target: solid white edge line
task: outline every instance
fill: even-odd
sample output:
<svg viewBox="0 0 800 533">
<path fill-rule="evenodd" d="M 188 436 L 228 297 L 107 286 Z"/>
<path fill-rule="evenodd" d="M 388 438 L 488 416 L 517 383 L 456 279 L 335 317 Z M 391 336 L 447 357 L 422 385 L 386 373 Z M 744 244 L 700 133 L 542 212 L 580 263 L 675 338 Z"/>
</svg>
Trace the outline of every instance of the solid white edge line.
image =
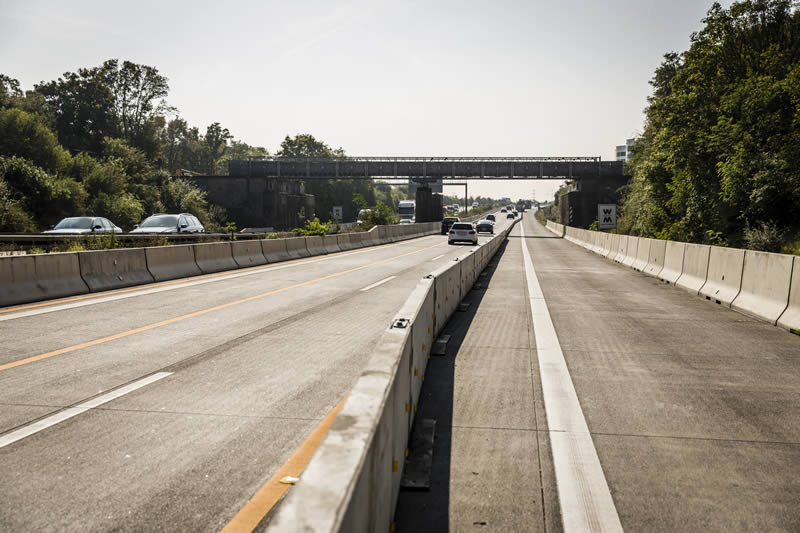
<svg viewBox="0 0 800 533">
<path fill-rule="evenodd" d="M 326 261 L 347 256 L 360 254 L 405 244 L 414 239 L 409 240 L 347 252 L 348 253 L 333 254 L 304 261 L 271 265 L 245 272 L 233 271 L 229 274 L 219 275 L 212 278 L 202 279 L 183 278 L 187 281 L 163 286 L 159 286 L 117 294 L 104 296 L 100 294 L 95 298 L 27 310 L 22 310 L 17 312 L 11 311 L 6 314 L 0 314 L 0 322 L 65 310 L 152 294 L 237 278 L 267 272 Z"/>
<path fill-rule="evenodd" d="M 590 531 L 621 532 L 623 529 L 579 401 L 543 294 L 524 237 L 524 229 L 520 223 L 521 244 L 527 281 L 545 409 L 563 525 L 565 532 Z"/>
<path fill-rule="evenodd" d="M 386 278 L 370 285 L 359 290 L 362 292 L 367 291 L 378 286 L 394 279 L 398 276 L 394 275 Z"/>
<path fill-rule="evenodd" d="M 82 403 L 76 406 L 65 409 L 55 414 L 39 420 L 34 423 L 11 432 L 0 437 L 0 448 L 4 447 L 62 422 L 120 397 L 131 392 L 169 376 L 173 372 L 159 372 L 119 388 L 108 393 Z"/>
</svg>

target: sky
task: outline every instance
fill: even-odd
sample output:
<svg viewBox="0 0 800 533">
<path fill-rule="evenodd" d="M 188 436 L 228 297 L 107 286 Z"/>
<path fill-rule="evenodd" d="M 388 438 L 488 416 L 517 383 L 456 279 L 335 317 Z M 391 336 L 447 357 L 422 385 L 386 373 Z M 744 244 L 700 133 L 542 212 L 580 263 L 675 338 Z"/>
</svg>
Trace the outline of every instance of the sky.
<svg viewBox="0 0 800 533">
<path fill-rule="evenodd" d="M 615 146 L 641 132 L 652 76 L 666 52 L 687 50 L 691 33 L 700 29 L 710 0 L 571 1 L 565 2 L 530 0 L 389 1 L 379 0 L 277 2 L 270 0 L 211 2 L 201 0 L 116 2 L 72 0 L 0 0 L 0 72 L 19 80 L 23 88 L 113 58 L 154 66 L 170 80 L 169 101 L 191 125 L 204 129 L 210 122 L 221 122 L 237 139 L 275 151 L 285 136 L 306 133 L 356 156 L 597 156 L 613 161 Z M 470 195 L 548 200 L 560 183 L 555 181 L 469 181 Z M 447 194 L 463 194 L 463 187 L 444 187 Z"/>
</svg>

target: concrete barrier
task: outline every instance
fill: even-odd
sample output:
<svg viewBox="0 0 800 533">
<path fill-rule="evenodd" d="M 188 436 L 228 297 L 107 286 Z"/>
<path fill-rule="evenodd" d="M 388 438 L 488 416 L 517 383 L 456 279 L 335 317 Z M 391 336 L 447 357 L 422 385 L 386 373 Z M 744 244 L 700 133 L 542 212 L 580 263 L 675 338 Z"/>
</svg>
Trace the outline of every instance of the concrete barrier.
<svg viewBox="0 0 800 533">
<path fill-rule="evenodd" d="M 145 253 L 147 268 L 154 280 L 158 282 L 195 276 L 202 274 L 202 272 L 196 263 L 193 249 L 193 245 L 171 245 L 145 248 Z"/>
<path fill-rule="evenodd" d="M 261 241 L 262 253 L 269 264 L 285 261 L 291 259 L 291 258 L 287 250 L 287 241 L 291 239 L 262 239 Z"/>
<path fill-rule="evenodd" d="M 154 278 L 149 272 L 144 248 L 131 248 L 127 249 L 88 251 L 78 253 L 81 275 L 91 292 L 96 292 L 139 285 L 154 282 Z"/>
<path fill-rule="evenodd" d="M 381 244 L 379 236 L 379 229 L 377 226 L 372 228 L 364 234 L 363 240 L 364 246 L 375 246 Z"/>
<path fill-rule="evenodd" d="M 664 266 L 667 240 L 657 239 L 649 239 L 650 243 L 649 249 L 648 260 L 647 264 L 642 271 L 647 274 L 648 274 L 657 278 Z"/>
<path fill-rule="evenodd" d="M 342 251 L 338 244 L 338 235 L 325 235 L 320 237 L 321 239 L 322 246 L 325 250 L 326 253 L 337 253 Z"/>
<path fill-rule="evenodd" d="M 322 236 L 308 236 L 304 238 L 306 242 L 306 247 L 311 256 L 326 255 L 328 251 L 324 244 Z"/>
<path fill-rule="evenodd" d="M 49 254 L 0 257 L 0 307 L 15 305 L 36 301 L 89 293 L 89 288 L 81 277 L 78 253 L 54 253 Z"/>
<path fill-rule="evenodd" d="M 617 246 L 616 253 L 613 257 L 613 260 L 618 263 L 622 263 L 626 256 L 627 252 L 627 248 L 630 237 L 626 235 L 620 235 Z"/>
<path fill-rule="evenodd" d="M 389 226 L 378 226 L 372 229 L 377 231 L 377 243 L 382 245 L 383 244 L 388 244 L 392 242 L 390 237 L 390 233 Z"/>
<path fill-rule="evenodd" d="M 666 243 L 664 262 L 663 270 L 658 274 L 658 278 L 670 284 L 675 284 L 682 274 L 686 243 L 670 241 L 665 241 Z"/>
<path fill-rule="evenodd" d="M 620 262 L 624 265 L 632 268 L 636 260 L 641 238 L 633 236 L 628 236 L 628 241 L 626 253 L 625 258 Z"/>
<path fill-rule="evenodd" d="M 763 319 L 775 325 L 788 306 L 794 257 L 789 255 L 747 250 L 745 252 L 741 288 L 740 292 L 732 302 L 731 308 L 746 315 Z"/>
<path fill-rule="evenodd" d="M 789 302 L 786 311 L 780 317 L 777 323 L 778 326 L 800 335 L 800 259 L 794 257 L 792 277 L 789 298 Z"/>
<path fill-rule="evenodd" d="M 268 531 L 366 532 L 390 530 L 397 500 L 407 444 L 427 365 L 428 355 L 435 331 L 448 308 L 454 308 L 458 301 L 453 302 L 461 275 L 462 261 L 453 261 L 422 280 L 396 316 L 390 328 L 385 331 L 333 424 L 302 475 L 302 481 L 291 490 L 267 527 Z M 508 234 L 503 231 L 486 245 L 494 249 Z M 474 264 L 477 252 L 468 254 Z"/>
<path fill-rule="evenodd" d="M 741 288 L 742 275 L 744 260 L 744 250 L 713 246 L 710 250 L 706 283 L 699 289 L 699 294 L 710 300 L 729 307 L 738 294 Z"/>
<path fill-rule="evenodd" d="M 683 267 L 681 275 L 675 283 L 676 286 L 697 295 L 705 283 L 707 278 L 709 263 L 709 259 L 711 247 L 706 245 L 687 243 L 685 247 Z"/>
<path fill-rule="evenodd" d="M 618 252 L 619 246 L 620 241 L 622 236 L 618 234 L 610 234 L 608 245 L 608 251 L 605 255 L 606 258 L 613 260 L 616 256 Z"/>
<path fill-rule="evenodd" d="M 193 249 L 195 254 L 195 261 L 200 269 L 204 273 L 211 273 L 229 270 L 234 270 L 239 267 L 233 257 L 232 250 L 230 242 L 222 242 L 220 243 L 206 243 L 193 245 Z"/>
<path fill-rule="evenodd" d="M 312 255 L 310 251 L 307 248 L 305 238 L 299 237 L 301 238 L 291 238 L 285 239 L 287 254 L 292 259 L 304 258 Z"/>
<path fill-rule="evenodd" d="M 338 244 L 339 248 L 343 251 L 347 251 L 357 249 L 363 247 L 363 237 L 364 233 L 346 233 L 337 235 Z"/>
<path fill-rule="evenodd" d="M 240 268 L 260 266 L 268 263 L 263 254 L 260 240 L 247 240 L 245 241 L 236 241 L 230 243 L 234 260 Z"/>
<path fill-rule="evenodd" d="M 652 239 L 639 237 L 638 240 L 638 246 L 635 260 L 632 265 L 633 270 L 642 271 L 648 265 L 650 248 Z"/>
</svg>

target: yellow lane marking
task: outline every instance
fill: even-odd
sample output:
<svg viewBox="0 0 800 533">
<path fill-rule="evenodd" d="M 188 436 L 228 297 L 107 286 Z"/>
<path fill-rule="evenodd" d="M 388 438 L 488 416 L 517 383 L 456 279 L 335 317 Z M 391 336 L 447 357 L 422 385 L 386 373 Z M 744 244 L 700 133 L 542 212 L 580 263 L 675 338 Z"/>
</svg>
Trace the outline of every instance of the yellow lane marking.
<svg viewBox="0 0 800 533">
<path fill-rule="evenodd" d="M 294 289 L 314 284 L 386 263 L 433 248 L 439 247 L 440 243 L 432 246 L 415 250 L 389 258 L 303 282 L 270 291 L 242 299 L 158 322 L 116 334 L 75 345 L 0 365 L 0 372 L 13 368 L 56 356 L 119 339 L 206 314 L 288 291 Z"/>
<path fill-rule="evenodd" d="M 279 483 L 284 476 L 300 477 L 320 443 L 327 433 L 335 418 L 345 401 L 345 396 L 339 403 L 321 422 L 282 467 L 278 470 L 231 520 L 222 530 L 222 533 L 230 533 L 251 532 L 271 510 L 291 485 Z"/>
<path fill-rule="evenodd" d="M 78 296 L 64 298 L 0 309 L 0 314 L 23 311 L 42 307 L 65 304 L 95 298 L 138 291 L 156 286 L 162 287 L 196 280 L 211 279 L 235 273 L 239 273 L 257 269 L 267 269 L 273 266 L 281 266 L 293 263 L 298 264 L 322 259 L 322 256 L 311 256 L 304 258 L 300 258 L 261 265 L 230 270 L 160 282 L 150 283 L 129 288 L 110 290 Z M 365 250 L 351 250 L 351 251 L 328 254 L 324 257 L 342 257 L 362 252 Z M 407 241 L 393 243 L 385 247 L 403 244 Z"/>
</svg>

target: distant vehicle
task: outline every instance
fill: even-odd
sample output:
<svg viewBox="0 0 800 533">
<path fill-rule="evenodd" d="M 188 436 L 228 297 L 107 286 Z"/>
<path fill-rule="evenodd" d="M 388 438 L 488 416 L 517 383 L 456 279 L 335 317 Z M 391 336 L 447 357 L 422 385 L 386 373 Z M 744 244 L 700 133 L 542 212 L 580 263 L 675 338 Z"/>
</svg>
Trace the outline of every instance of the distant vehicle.
<svg viewBox="0 0 800 533">
<path fill-rule="evenodd" d="M 188 213 L 182 213 L 180 214 L 156 214 L 149 217 L 131 231 L 131 233 L 141 234 L 164 233 L 200 233 L 204 232 L 204 228 L 200 222 L 195 216 Z"/>
<path fill-rule="evenodd" d="M 411 224 L 413 223 L 411 219 L 401 219 L 399 222 L 399 224 Z"/>
<path fill-rule="evenodd" d="M 398 213 L 401 219 L 406 219 L 411 220 L 415 215 L 415 201 L 408 200 L 404 200 L 398 202 Z"/>
<path fill-rule="evenodd" d="M 363 221 L 366 216 L 367 215 L 373 211 L 370 209 L 362 209 L 360 210 L 359 210 L 356 223 L 359 224 L 363 224 Z"/>
<path fill-rule="evenodd" d="M 505 208 L 501 208 L 500 212 L 502 213 L 506 213 L 507 211 L 508 210 L 504 207 Z"/>
<path fill-rule="evenodd" d="M 507 217 L 505 218 L 509 219 L 513 219 L 515 218 L 515 214 L 514 216 L 513 212 L 508 212 Z"/>
<path fill-rule="evenodd" d="M 461 220 L 457 217 L 446 217 L 442 219 L 441 234 L 443 235 L 447 234 L 453 224 Z"/>
<path fill-rule="evenodd" d="M 48 234 L 79 234 L 102 233 L 121 233 L 124 231 L 104 217 L 69 217 L 63 219 L 49 230 L 42 232 Z"/>
<path fill-rule="evenodd" d="M 448 233 L 448 245 L 458 242 L 468 242 L 474 245 L 478 244 L 477 232 L 470 223 L 465 223 L 457 222 L 452 225 Z"/>
<path fill-rule="evenodd" d="M 486 216 L 486 219 L 492 221 L 493 223 L 497 220 L 496 219 L 494 214 L 490 214 Z"/>
<path fill-rule="evenodd" d="M 479 207 L 479 203 L 477 202 L 473 202 L 472 205 L 473 210 L 474 208 L 478 208 Z"/>
<path fill-rule="evenodd" d="M 479 221 L 476 225 L 476 230 L 478 233 L 487 232 L 493 234 L 494 230 L 494 223 L 490 220 L 484 219 Z"/>
</svg>

